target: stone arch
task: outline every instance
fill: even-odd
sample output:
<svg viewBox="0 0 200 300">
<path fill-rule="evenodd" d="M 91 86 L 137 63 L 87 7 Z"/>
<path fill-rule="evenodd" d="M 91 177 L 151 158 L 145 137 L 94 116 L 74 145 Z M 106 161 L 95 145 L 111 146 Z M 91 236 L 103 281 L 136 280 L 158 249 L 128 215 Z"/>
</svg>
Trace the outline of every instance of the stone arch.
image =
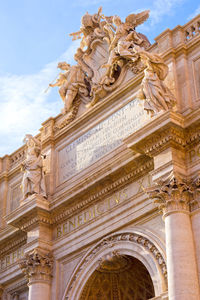
<svg viewBox="0 0 200 300">
<path fill-rule="evenodd" d="M 74 271 L 64 293 L 62 300 L 75 299 L 79 299 L 82 292 L 88 280 L 95 270 L 99 267 L 99 263 L 101 262 L 103 257 L 110 255 L 115 254 L 123 256 L 124 255 L 136 258 L 144 265 L 149 273 L 153 283 L 155 294 L 155 296 L 159 296 L 159 295 L 167 290 L 167 272 L 165 258 L 162 250 L 153 239 L 140 231 L 139 232 L 128 230 L 130 231 L 123 231 L 117 232 L 105 237 L 101 240 L 85 254 L 85 255 Z"/>
</svg>

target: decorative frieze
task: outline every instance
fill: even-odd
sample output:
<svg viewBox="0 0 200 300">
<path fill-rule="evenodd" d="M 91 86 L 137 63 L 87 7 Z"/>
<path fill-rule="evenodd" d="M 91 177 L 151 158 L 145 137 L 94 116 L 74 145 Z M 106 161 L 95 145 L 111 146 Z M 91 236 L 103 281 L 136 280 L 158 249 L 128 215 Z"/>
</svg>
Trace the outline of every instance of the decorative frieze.
<svg viewBox="0 0 200 300">
<path fill-rule="evenodd" d="M 25 258 L 21 260 L 19 264 L 22 271 L 30 284 L 31 284 L 38 281 L 41 282 L 50 282 L 52 275 L 53 261 L 53 257 L 51 253 L 45 253 L 41 251 L 42 250 L 35 248 L 32 252 L 25 255 Z"/>
<path fill-rule="evenodd" d="M 99 200 L 104 198 L 110 194 L 113 190 L 116 191 L 124 187 L 134 181 L 135 181 L 143 175 L 147 174 L 152 170 L 153 166 L 153 162 L 152 160 L 148 160 L 141 165 L 136 168 L 128 170 L 125 170 L 122 175 L 122 170 L 121 168 L 120 176 L 119 178 L 114 180 L 109 183 L 105 182 L 107 183 L 102 184 L 102 188 L 98 191 L 94 193 L 95 192 L 93 192 L 79 203 L 77 203 L 71 207 L 63 208 L 57 211 L 56 210 L 53 216 L 52 214 L 52 223 L 54 224 L 59 222 L 59 223 L 72 216 L 76 213 L 76 214 L 85 208 L 93 203 L 97 202 Z M 141 184 L 139 184 L 139 189 L 141 189 Z M 138 181 L 141 182 L 141 180 Z"/>
</svg>

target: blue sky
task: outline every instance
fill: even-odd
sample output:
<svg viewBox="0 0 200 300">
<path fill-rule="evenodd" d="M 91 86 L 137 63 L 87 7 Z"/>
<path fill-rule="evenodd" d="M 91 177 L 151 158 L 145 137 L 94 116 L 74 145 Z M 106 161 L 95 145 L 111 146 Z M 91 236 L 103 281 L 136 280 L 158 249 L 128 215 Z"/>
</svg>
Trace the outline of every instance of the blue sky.
<svg viewBox="0 0 200 300">
<path fill-rule="evenodd" d="M 150 9 L 151 13 L 148 21 L 137 30 L 147 35 L 152 44 L 154 42 L 154 38 L 167 28 L 173 29 L 178 24 L 183 25 L 200 12 L 200 4 L 198 0 L 153 0 L 149 1 L 145 0 L 100 0 L 72 0 L 0 0 L 0 34 L 1 40 L 0 57 L 0 156 L 10 154 L 22 145 L 23 136 L 28 133 L 37 134 L 42 122 L 51 116 L 56 116 L 60 111 L 62 107 L 62 102 L 56 88 L 50 89 L 45 93 L 49 83 L 58 75 L 57 62 L 62 61 L 73 62 L 73 56 L 80 41 L 72 42 L 69 33 L 79 30 L 81 17 L 87 10 L 90 14 L 97 12 L 99 6 L 103 6 L 103 13 L 108 16 L 118 14 L 123 20 L 128 14 L 145 9 Z"/>
</svg>

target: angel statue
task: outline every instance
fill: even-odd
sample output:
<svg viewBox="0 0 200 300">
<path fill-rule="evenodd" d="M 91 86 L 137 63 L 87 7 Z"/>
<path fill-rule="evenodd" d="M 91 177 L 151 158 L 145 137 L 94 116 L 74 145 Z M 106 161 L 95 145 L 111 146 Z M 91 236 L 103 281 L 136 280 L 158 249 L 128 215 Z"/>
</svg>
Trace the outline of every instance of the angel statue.
<svg viewBox="0 0 200 300">
<path fill-rule="evenodd" d="M 131 14 L 125 19 L 125 23 L 122 22 L 119 16 L 113 16 L 112 21 L 113 24 L 109 24 L 109 22 L 104 26 L 104 30 L 107 35 L 106 39 L 109 44 L 109 58 L 107 63 L 101 67 L 106 67 L 107 69 L 106 75 L 104 77 L 107 81 L 109 77 L 112 83 L 112 78 L 113 72 L 116 68 L 117 63 L 120 67 L 122 63 L 122 59 L 134 63 L 138 60 L 139 56 L 137 54 L 133 49 L 136 45 L 144 49 L 149 48 L 150 44 L 147 38 L 143 35 L 135 31 L 136 26 L 141 24 L 148 19 L 149 15 L 149 11 L 147 10 L 137 14 Z"/>
<path fill-rule="evenodd" d="M 141 61 L 145 67 L 144 72 L 144 77 L 141 84 L 141 90 L 139 91 L 138 96 L 141 100 L 145 100 L 144 109 L 152 115 L 162 110 L 166 111 L 173 108 L 176 103 L 175 97 L 168 87 L 163 82 L 166 77 L 168 73 L 168 66 L 164 62 L 162 58 L 157 54 L 152 54 L 140 49 L 139 47 L 135 47 L 135 51 L 139 54 Z"/>
<path fill-rule="evenodd" d="M 60 73 L 58 78 L 54 84 L 49 84 L 49 86 L 53 87 L 57 86 L 60 87 L 59 92 L 60 96 L 64 103 L 64 108 L 62 112 L 65 114 L 66 113 L 70 111 L 72 107 L 74 99 L 75 99 L 78 93 L 78 92 L 83 94 L 87 96 L 88 93 L 87 88 L 85 82 L 85 74 L 84 72 L 79 65 L 69 66 L 71 65 L 65 62 L 59 62 L 57 67 L 66 72 L 62 73 Z"/>
<path fill-rule="evenodd" d="M 42 158 L 41 151 L 40 142 L 30 134 L 27 134 L 24 139 L 25 144 L 26 142 L 27 149 L 26 154 L 26 158 L 23 162 L 22 165 L 23 177 L 21 186 L 23 195 L 23 199 L 25 199 L 29 196 L 33 194 L 37 194 L 42 196 L 46 198 L 46 189 L 45 187 L 44 176 Z"/>
</svg>

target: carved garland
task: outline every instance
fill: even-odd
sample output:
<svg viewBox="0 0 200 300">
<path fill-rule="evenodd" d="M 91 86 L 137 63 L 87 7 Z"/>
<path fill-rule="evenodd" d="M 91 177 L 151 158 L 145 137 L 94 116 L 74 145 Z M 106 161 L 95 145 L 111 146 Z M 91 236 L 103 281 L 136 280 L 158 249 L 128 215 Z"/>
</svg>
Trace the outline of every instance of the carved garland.
<svg viewBox="0 0 200 300">
<path fill-rule="evenodd" d="M 70 217 L 71 216 L 76 212 L 76 213 L 84 207 L 85 209 L 86 205 L 88 205 L 94 201 L 96 201 L 100 198 L 105 197 L 108 193 L 114 189 L 124 186 L 130 182 L 138 176 L 142 174 L 139 173 L 149 172 L 152 169 L 153 165 L 153 161 L 150 161 L 145 164 L 141 166 L 135 170 L 131 172 L 107 186 L 97 193 L 91 196 L 85 200 L 77 204 L 71 208 L 69 209 L 63 210 L 62 208 L 62 212 L 57 215 L 52 219 L 52 223 L 55 224 L 62 221 L 66 218 Z"/>
<path fill-rule="evenodd" d="M 156 260 L 163 275 L 167 285 L 167 269 L 165 260 L 160 252 L 156 246 L 150 240 L 143 236 L 135 233 L 126 232 L 128 233 L 117 233 L 100 241 L 100 243 L 96 245 L 96 247 L 92 249 L 91 250 L 87 255 L 87 256 L 81 263 L 75 271 L 71 280 L 69 284 L 65 299 L 68 300 L 70 299 L 69 296 L 72 289 L 74 285 L 76 280 L 80 274 L 82 270 L 86 269 L 87 267 L 88 262 L 91 261 L 98 252 L 105 248 L 110 248 L 112 247 L 119 242 L 129 242 L 141 245 L 143 247 L 153 255 Z"/>
</svg>

